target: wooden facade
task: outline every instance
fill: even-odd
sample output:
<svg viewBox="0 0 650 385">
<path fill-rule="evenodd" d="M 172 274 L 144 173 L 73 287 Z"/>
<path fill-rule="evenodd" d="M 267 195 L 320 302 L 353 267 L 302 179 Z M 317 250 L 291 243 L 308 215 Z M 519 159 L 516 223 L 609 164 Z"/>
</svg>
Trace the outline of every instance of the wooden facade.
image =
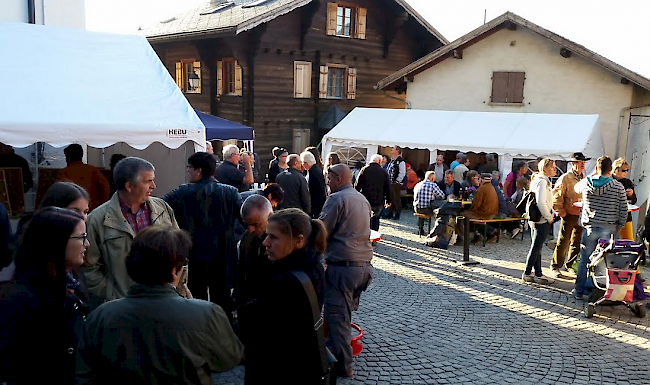
<svg viewBox="0 0 650 385">
<path fill-rule="evenodd" d="M 255 127 L 255 150 L 261 158 L 265 170 L 271 157 L 271 149 L 275 146 L 282 146 L 293 152 L 301 152 L 305 145 L 317 145 L 325 132 L 318 129 L 319 120 L 335 105 L 347 113 L 355 107 L 405 108 L 404 96 L 394 91 L 377 90 L 372 87 L 380 80 L 441 46 L 442 42 L 393 0 L 356 0 L 352 3 L 346 1 L 345 6 L 352 8 L 355 16 L 365 16 L 361 26 L 355 22 L 353 37 L 343 37 L 331 34 L 333 1 L 315 0 L 303 6 L 240 34 L 227 36 L 211 34 L 192 39 L 150 39 L 151 43 L 173 78 L 177 78 L 177 63 L 200 62 L 200 93 L 185 92 L 190 104 L 198 110 L 230 120 Z M 327 84 L 327 68 L 341 68 L 344 72 L 342 97 L 338 100 L 323 93 L 323 78 Z M 230 60 L 236 61 L 239 92 L 224 93 L 224 64 Z M 294 148 L 294 133 L 306 134 L 310 140 L 299 142 L 302 148 Z"/>
</svg>

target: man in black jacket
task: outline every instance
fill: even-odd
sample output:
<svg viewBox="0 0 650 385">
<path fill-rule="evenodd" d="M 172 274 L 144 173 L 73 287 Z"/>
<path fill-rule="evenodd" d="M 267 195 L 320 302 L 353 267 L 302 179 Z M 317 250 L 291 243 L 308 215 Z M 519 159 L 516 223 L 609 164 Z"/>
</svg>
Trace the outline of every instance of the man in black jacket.
<svg viewBox="0 0 650 385">
<path fill-rule="evenodd" d="M 305 151 L 299 155 L 304 168 L 307 172 L 306 176 L 311 199 L 311 217 L 317 219 L 319 216 L 327 196 L 327 191 L 323 171 L 317 163 L 314 155 L 310 151 Z"/>
<path fill-rule="evenodd" d="M 240 220 L 241 197 L 236 188 L 218 182 L 212 177 L 215 167 L 215 158 L 206 152 L 198 152 L 188 158 L 188 172 L 191 183 L 182 185 L 162 198 L 173 208 L 179 227 L 189 232 L 192 237 L 193 247 L 190 255 L 191 281 L 192 292 L 195 298 L 207 300 L 209 290 L 211 302 L 219 304 L 230 317 L 233 307 L 230 292 L 234 285 L 237 262 L 236 240 L 233 231 L 236 221 Z"/>
<path fill-rule="evenodd" d="M 444 174 L 444 178 L 442 182 L 438 182 L 438 185 L 443 193 L 445 194 L 445 198 L 447 198 L 451 195 L 456 198 L 460 198 L 460 194 L 461 184 L 454 180 L 454 174 L 453 170 L 447 170 Z"/>
<path fill-rule="evenodd" d="M 372 215 L 369 227 L 373 230 L 378 231 L 380 222 L 380 215 L 386 202 L 390 202 L 391 197 L 390 180 L 388 173 L 381 167 L 382 155 L 376 154 L 371 157 L 371 162 L 362 168 L 356 181 L 355 188 L 364 195 L 371 205 Z"/>
<path fill-rule="evenodd" d="M 309 215 L 311 212 L 311 199 L 309 190 L 306 179 L 302 174 L 302 164 L 300 160 L 300 156 L 296 154 L 291 154 L 287 163 L 288 169 L 277 176 L 276 181 L 284 191 L 284 201 L 278 205 L 278 209 L 297 208 L 302 210 Z"/>
</svg>

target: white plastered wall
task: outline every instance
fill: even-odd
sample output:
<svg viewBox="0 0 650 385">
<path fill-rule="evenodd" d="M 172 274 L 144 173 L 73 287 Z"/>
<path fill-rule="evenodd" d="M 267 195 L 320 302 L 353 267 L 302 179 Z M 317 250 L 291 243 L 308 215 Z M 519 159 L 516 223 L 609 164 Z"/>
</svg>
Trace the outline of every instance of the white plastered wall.
<svg viewBox="0 0 650 385">
<path fill-rule="evenodd" d="M 574 54 L 568 59 L 560 55 L 560 46 L 520 26 L 516 31 L 502 30 L 465 49 L 462 59 L 449 58 L 415 76 L 414 81 L 408 84 L 407 101 L 411 103 L 413 109 L 553 113 L 599 114 L 606 155 L 614 156 L 621 109 L 632 104 L 633 84 L 621 84 L 621 78 L 589 61 Z M 493 71 L 525 71 L 524 106 L 498 106 L 490 104 Z M 537 137 L 530 140 L 562 140 L 554 137 Z"/>
</svg>

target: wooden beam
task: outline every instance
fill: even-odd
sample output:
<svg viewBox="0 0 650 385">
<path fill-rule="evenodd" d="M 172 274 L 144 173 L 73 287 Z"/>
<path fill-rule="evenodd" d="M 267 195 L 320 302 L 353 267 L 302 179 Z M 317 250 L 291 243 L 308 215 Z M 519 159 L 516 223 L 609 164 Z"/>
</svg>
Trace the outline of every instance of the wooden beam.
<svg viewBox="0 0 650 385">
<path fill-rule="evenodd" d="M 571 56 L 571 51 L 563 47 L 563 48 L 560 49 L 560 55 L 565 58 L 570 58 Z"/>
<path fill-rule="evenodd" d="M 454 58 L 458 59 L 462 59 L 463 53 L 463 51 L 458 49 L 451 51 L 451 56 Z"/>
<path fill-rule="evenodd" d="M 397 34 L 400 29 L 408 19 L 410 15 L 405 11 L 396 14 L 388 13 L 386 14 L 386 18 L 384 21 L 384 27 L 382 31 L 383 39 L 383 58 L 387 58 L 390 46 Z"/>
<path fill-rule="evenodd" d="M 621 78 L 621 84 L 628 84 L 631 82 L 626 78 Z"/>
<path fill-rule="evenodd" d="M 511 21 L 507 21 L 506 23 L 505 21 L 506 27 L 507 29 L 512 31 L 516 31 L 517 29 L 517 24 Z"/>
</svg>

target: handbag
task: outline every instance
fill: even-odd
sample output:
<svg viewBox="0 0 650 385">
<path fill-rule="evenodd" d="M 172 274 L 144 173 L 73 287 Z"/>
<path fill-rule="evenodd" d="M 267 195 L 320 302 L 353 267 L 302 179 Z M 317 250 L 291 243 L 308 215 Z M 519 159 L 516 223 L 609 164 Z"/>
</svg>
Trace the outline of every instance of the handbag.
<svg viewBox="0 0 650 385">
<path fill-rule="evenodd" d="M 542 218 L 541 212 L 537 206 L 535 193 L 529 190 L 526 190 L 521 200 L 517 206 L 517 210 L 523 213 L 523 217 L 529 221 L 534 222 L 540 222 Z"/>
<path fill-rule="evenodd" d="M 297 270 L 289 271 L 302 285 L 311 305 L 314 321 L 314 332 L 317 339 L 321 360 L 322 375 L 321 373 L 322 384 L 326 385 L 331 384 L 336 384 L 336 375 L 332 375 L 332 369 L 337 360 L 325 344 L 323 321 L 323 316 L 316 297 L 316 293 L 310 278 L 304 271 Z"/>
</svg>

